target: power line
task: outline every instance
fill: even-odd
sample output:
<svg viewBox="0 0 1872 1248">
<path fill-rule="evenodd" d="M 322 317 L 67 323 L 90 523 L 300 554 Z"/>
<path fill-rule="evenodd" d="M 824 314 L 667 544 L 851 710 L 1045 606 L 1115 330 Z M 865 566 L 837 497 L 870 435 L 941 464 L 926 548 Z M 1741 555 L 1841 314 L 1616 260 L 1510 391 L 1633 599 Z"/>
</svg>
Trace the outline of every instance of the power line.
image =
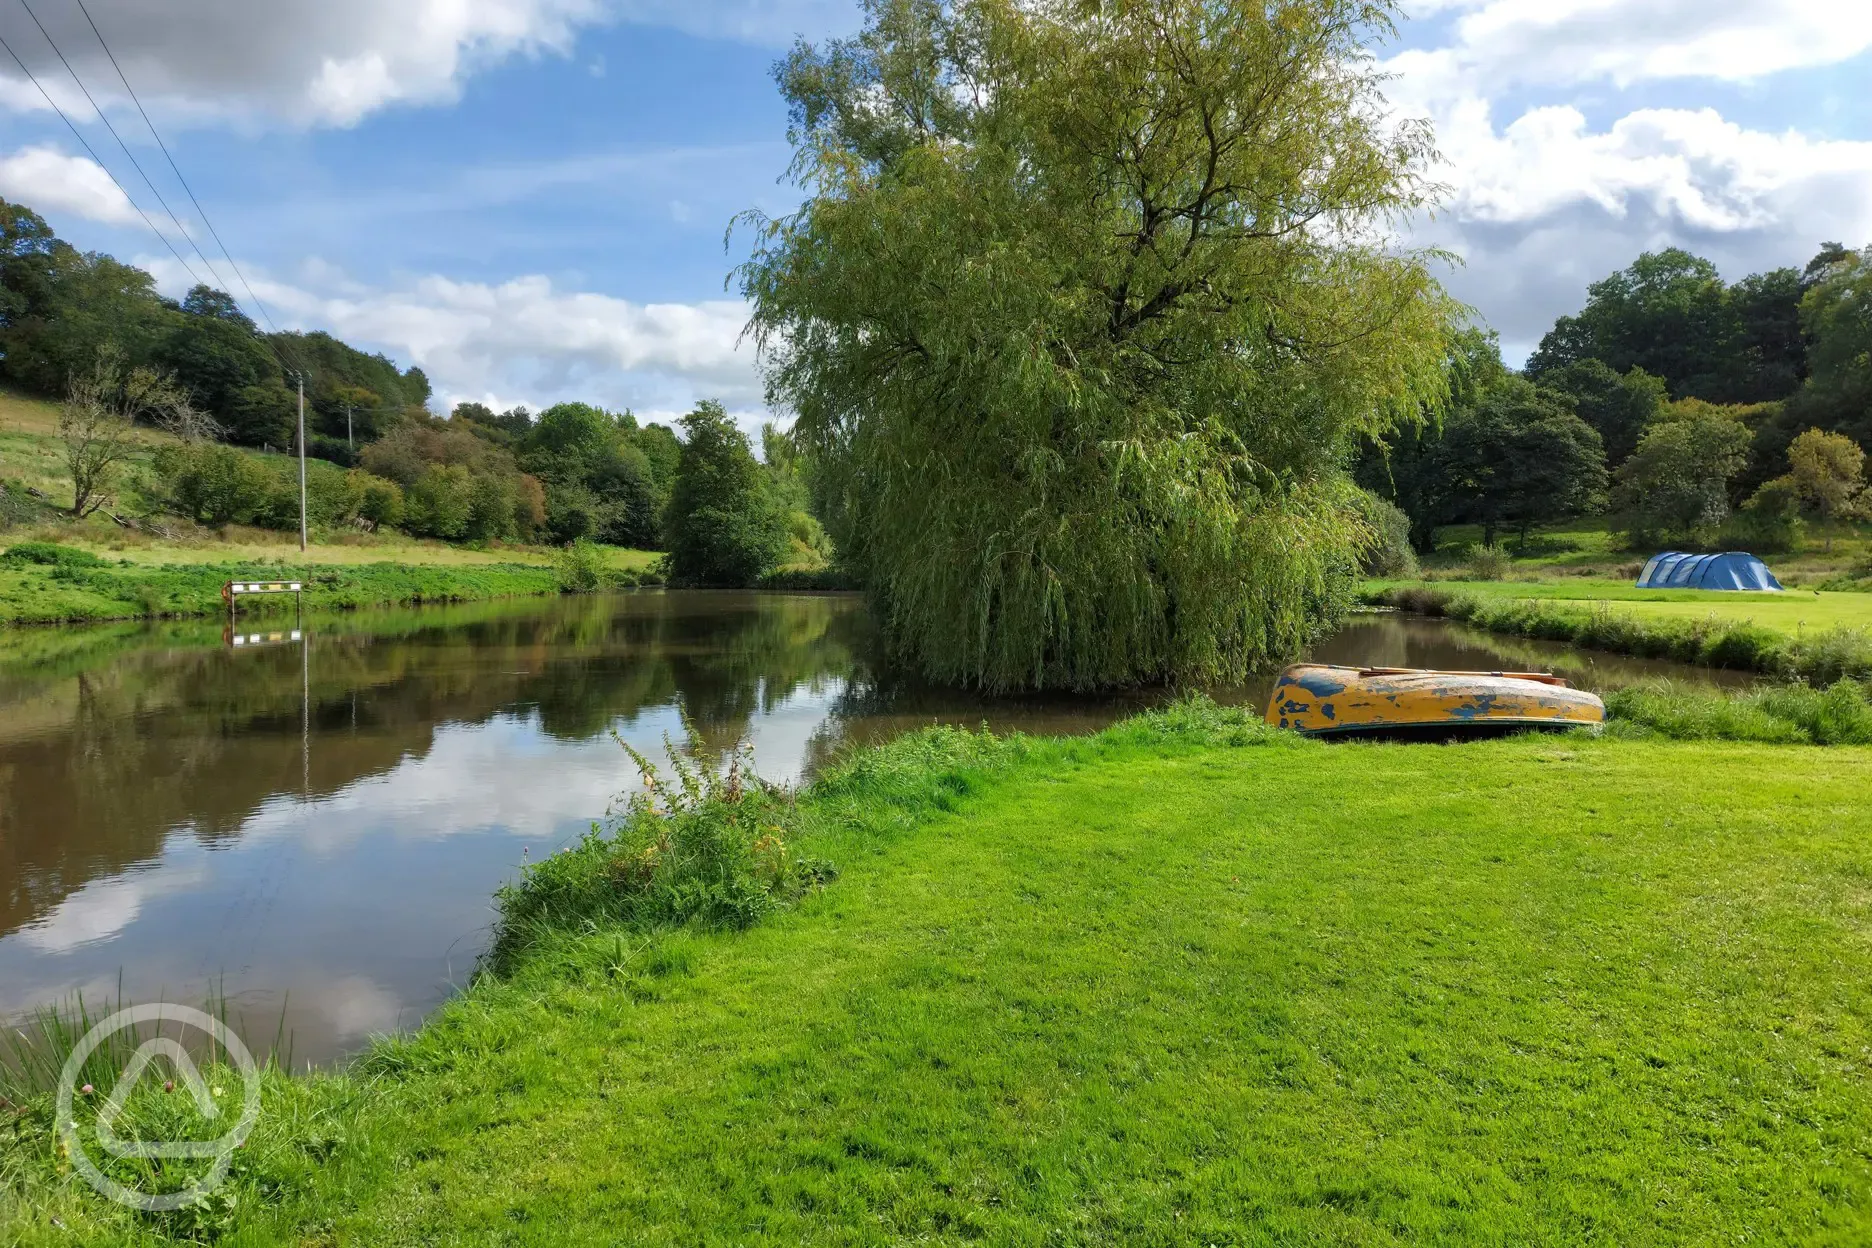
<svg viewBox="0 0 1872 1248">
<path fill-rule="evenodd" d="M 96 165 L 104 171 L 126 200 L 156 235 L 167 247 L 192 278 L 199 283 L 200 278 L 165 234 L 157 228 L 148 215 L 115 177 L 69 117 L 50 95 L 44 86 L 26 65 L 9 43 L 0 36 L 0 43 L 53 109 L 67 125 Z"/>
<path fill-rule="evenodd" d="M 21 5 L 25 9 L 98 116 L 152 193 L 179 233 L 189 244 L 203 263 L 217 286 L 225 286 L 214 267 L 165 200 L 161 193 L 102 109 L 92 96 L 75 69 L 58 46 L 26 0 L 20 0 Z M 196 276 L 190 267 L 191 276 Z"/>
<path fill-rule="evenodd" d="M 228 263 L 271 332 L 279 333 L 264 304 L 253 290 L 187 181 L 152 121 L 85 5 L 83 0 L 76 0 L 77 5 L 89 24 L 122 83 L 201 219 L 226 258 Z"/>
</svg>

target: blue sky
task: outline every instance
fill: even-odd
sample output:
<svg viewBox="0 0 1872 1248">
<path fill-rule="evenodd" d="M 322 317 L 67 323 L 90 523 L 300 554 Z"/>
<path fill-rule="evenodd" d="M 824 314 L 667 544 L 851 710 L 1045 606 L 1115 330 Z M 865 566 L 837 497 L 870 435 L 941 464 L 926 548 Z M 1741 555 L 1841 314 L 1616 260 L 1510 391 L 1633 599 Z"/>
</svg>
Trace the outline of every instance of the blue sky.
<svg viewBox="0 0 1872 1248">
<path fill-rule="evenodd" d="M 665 418 L 705 396 L 721 397 L 750 424 L 762 417 L 759 382 L 722 237 L 732 215 L 746 208 L 787 209 L 785 115 L 769 70 L 795 34 L 818 40 L 856 25 L 857 7 L 828 0 L 621 3 L 609 0 L 84 0 L 214 221 L 280 325 L 326 329 L 429 371 L 441 403 L 470 397 L 504 406 L 578 397 Z M 1823 0 L 1426 0 L 1381 57 L 1397 76 L 1389 91 L 1396 110 L 1436 122 L 1450 196 L 1435 218 L 1413 223 L 1409 238 L 1463 255 L 1447 284 L 1500 331 L 1511 359 L 1526 353 L 1555 315 L 1577 308 L 1586 284 L 1648 248 L 1679 243 L 1708 254 L 1730 275 L 1806 260 L 1822 239 L 1872 243 L 1872 21 L 1872 4 Z M 27 82 L 0 69 L 0 194 L 37 207 L 64 237 L 148 265 L 173 294 L 189 279 Z M 174 207 L 186 204 L 73 0 L 27 0 Z M 83 100 L 19 0 L 0 0 L 0 32 L 61 102 L 130 195 L 156 216 L 155 200 Z"/>
</svg>

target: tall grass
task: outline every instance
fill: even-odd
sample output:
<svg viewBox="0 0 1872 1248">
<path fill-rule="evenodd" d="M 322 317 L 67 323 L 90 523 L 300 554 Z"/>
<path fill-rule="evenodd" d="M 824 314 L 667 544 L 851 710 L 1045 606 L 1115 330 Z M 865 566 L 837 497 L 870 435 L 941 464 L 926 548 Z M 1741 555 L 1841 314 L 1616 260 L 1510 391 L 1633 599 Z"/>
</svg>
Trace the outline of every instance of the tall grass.
<svg viewBox="0 0 1872 1248">
<path fill-rule="evenodd" d="M 527 868 L 520 880 L 497 891 L 498 918 L 489 964 L 498 974 L 510 970 L 523 954 L 553 933 L 603 927 L 651 931 L 691 923 L 710 928 L 743 928 L 837 875 L 830 863 L 798 853 L 792 844 L 800 824 L 797 803 L 784 791 L 759 780 L 745 751 L 736 752 L 720 771 L 688 757 L 665 739 L 673 774 L 667 778 L 639 752 L 617 738 L 638 768 L 643 786 L 608 823 L 594 823 L 580 841 Z"/>
<path fill-rule="evenodd" d="M 1613 724 L 1631 725 L 1679 740 L 1728 740 L 1773 743 L 1829 745 L 1872 745 L 1872 697 L 1858 681 L 1842 680 L 1825 689 L 1803 684 L 1775 686 L 1726 695 L 1667 681 L 1615 691 L 1606 696 L 1608 715 Z"/>
<path fill-rule="evenodd" d="M 107 1243 L 140 1240 L 148 1233 L 186 1242 L 211 1242 L 233 1225 L 242 1203 L 300 1182 L 342 1142 L 360 1089 L 325 1076 L 293 1076 L 283 1012 L 270 1048 L 250 1045 L 260 1070 L 262 1111 L 245 1143 L 232 1155 L 226 1183 L 173 1210 L 143 1211 L 120 1207 L 92 1194 L 75 1175 L 67 1138 L 59 1131 L 56 1114 L 65 1065 L 90 1031 L 128 1004 L 121 996 L 117 1004 L 98 1010 L 79 995 L 66 1004 L 41 1007 L 5 1029 L 0 1042 L 0 1209 L 10 1205 L 9 1229 L 36 1222 L 57 1230 L 64 1216 L 110 1233 Z M 73 1117 L 68 1127 L 91 1162 L 109 1179 L 143 1194 L 187 1192 L 211 1163 L 201 1159 L 116 1157 L 98 1139 L 98 1113 L 114 1093 L 140 1045 L 161 1033 L 184 1041 L 215 1113 L 205 1116 L 185 1078 L 159 1058 L 123 1096 L 113 1128 L 122 1138 L 149 1141 L 213 1140 L 224 1136 L 241 1111 L 244 1071 L 211 1039 L 155 1025 L 115 1030 L 90 1051 L 71 1078 Z M 203 1012 L 228 1024 L 226 999 L 216 994 L 203 1005 Z"/>
<path fill-rule="evenodd" d="M 1383 590 L 1374 597 L 1381 604 L 1429 616 L 1451 618 L 1491 632 L 1569 643 L 1592 649 L 1704 666 L 1749 671 L 1826 686 L 1843 679 L 1872 680 L 1872 634 L 1862 629 L 1836 628 L 1795 636 L 1713 615 L 1703 618 L 1642 618 L 1599 602 L 1584 612 L 1537 599 L 1487 600 L 1430 586 L 1405 586 Z"/>
</svg>

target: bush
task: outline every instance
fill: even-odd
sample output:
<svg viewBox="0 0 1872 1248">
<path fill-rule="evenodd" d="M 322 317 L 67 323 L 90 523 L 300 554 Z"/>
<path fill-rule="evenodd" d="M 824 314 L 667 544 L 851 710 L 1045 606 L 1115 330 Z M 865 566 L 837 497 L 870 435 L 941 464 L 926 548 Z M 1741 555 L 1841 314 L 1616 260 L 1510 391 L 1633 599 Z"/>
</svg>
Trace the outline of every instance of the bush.
<svg viewBox="0 0 1872 1248">
<path fill-rule="evenodd" d="M 360 498 L 357 515 L 376 529 L 399 525 L 404 517 L 405 503 L 402 489 L 395 482 L 358 470 L 353 470 L 355 475 L 361 479 Z"/>
<path fill-rule="evenodd" d="M 1801 500 L 1792 478 L 1784 477 L 1767 482 L 1757 489 L 1740 512 L 1733 517 L 1722 533 L 1722 544 L 1763 553 L 1796 551 L 1801 543 L 1804 527 L 1800 514 Z"/>
<path fill-rule="evenodd" d="M 1476 549 L 1469 559 L 1467 565 L 1467 573 L 1470 579 L 1485 581 L 1500 581 L 1507 577 L 1512 567 L 1511 557 L 1500 545 L 1486 545 Z"/>
<path fill-rule="evenodd" d="M 167 505 L 175 512 L 198 522 L 218 527 L 233 523 L 252 523 L 264 516 L 270 520 L 283 507 L 274 497 L 282 492 L 282 482 L 263 460 L 226 445 L 207 441 L 161 447 L 152 461 Z M 290 502 L 296 526 L 296 489 Z"/>
<path fill-rule="evenodd" d="M 588 540 L 582 539 L 567 545 L 555 557 L 555 566 L 562 592 L 591 592 L 605 584 L 607 570 L 601 548 Z"/>
<path fill-rule="evenodd" d="M 468 470 L 460 465 L 432 466 L 423 471 L 405 494 L 405 527 L 414 535 L 448 540 L 462 537 L 467 530 L 474 504 L 472 479 Z"/>
<path fill-rule="evenodd" d="M 1409 517 L 1395 504 L 1368 491 L 1360 489 L 1353 494 L 1353 508 L 1372 536 L 1360 555 L 1360 570 L 1363 575 L 1383 579 L 1407 579 L 1419 575 L 1417 556 L 1411 546 L 1411 523 Z"/>
<path fill-rule="evenodd" d="M 19 567 L 31 565 L 73 569 L 99 568 L 106 566 L 106 561 L 91 552 L 46 542 L 22 542 L 9 547 L 4 553 L 0 553 L 0 564 Z"/>
<path fill-rule="evenodd" d="M 674 772 L 673 782 L 665 781 L 643 756 L 625 744 L 646 786 L 608 826 L 595 824 L 579 842 L 527 868 L 520 881 L 497 892 L 498 920 L 490 959 L 497 972 L 507 969 L 540 938 L 552 932 L 616 926 L 645 931 L 691 923 L 710 928 L 740 929 L 835 877 L 830 863 L 797 855 L 788 847 L 799 821 L 795 804 L 781 791 L 755 779 L 750 757 L 738 752 L 722 772 L 686 759 L 665 741 Z"/>
</svg>

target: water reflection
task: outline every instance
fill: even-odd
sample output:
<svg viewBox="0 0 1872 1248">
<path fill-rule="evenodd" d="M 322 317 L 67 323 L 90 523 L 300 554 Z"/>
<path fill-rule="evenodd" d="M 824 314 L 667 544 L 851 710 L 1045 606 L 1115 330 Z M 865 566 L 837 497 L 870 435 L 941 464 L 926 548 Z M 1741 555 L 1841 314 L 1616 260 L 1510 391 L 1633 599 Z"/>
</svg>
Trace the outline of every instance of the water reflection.
<svg viewBox="0 0 1872 1248">
<path fill-rule="evenodd" d="M 769 778 L 796 782 L 849 748 L 936 721 L 1049 733 L 1091 730 L 1161 697 L 985 699 L 878 674 L 862 604 L 850 597 L 651 592 L 381 614 L 311 624 L 304 644 L 228 650 L 214 624 L 0 634 L 0 1015 L 71 994 L 127 997 L 199 1003 L 219 984 L 250 1035 L 268 1038 L 283 1020 L 300 1059 L 322 1060 L 385 1028 L 413 1023 L 467 973 L 482 946 L 492 890 L 524 861 L 581 832 L 630 778 L 611 731 L 652 755 L 688 722 L 706 747 L 723 751 L 746 739 Z M 1668 669 L 1663 665 L 1569 655 L 1562 647 L 1513 646 L 1432 621 L 1364 616 L 1319 650 L 1328 661 L 1443 667 L 1559 666 L 1586 684 L 1607 685 Z M 1266 681 L 1218 695 L 1260 702 Z"/>
</svg>

